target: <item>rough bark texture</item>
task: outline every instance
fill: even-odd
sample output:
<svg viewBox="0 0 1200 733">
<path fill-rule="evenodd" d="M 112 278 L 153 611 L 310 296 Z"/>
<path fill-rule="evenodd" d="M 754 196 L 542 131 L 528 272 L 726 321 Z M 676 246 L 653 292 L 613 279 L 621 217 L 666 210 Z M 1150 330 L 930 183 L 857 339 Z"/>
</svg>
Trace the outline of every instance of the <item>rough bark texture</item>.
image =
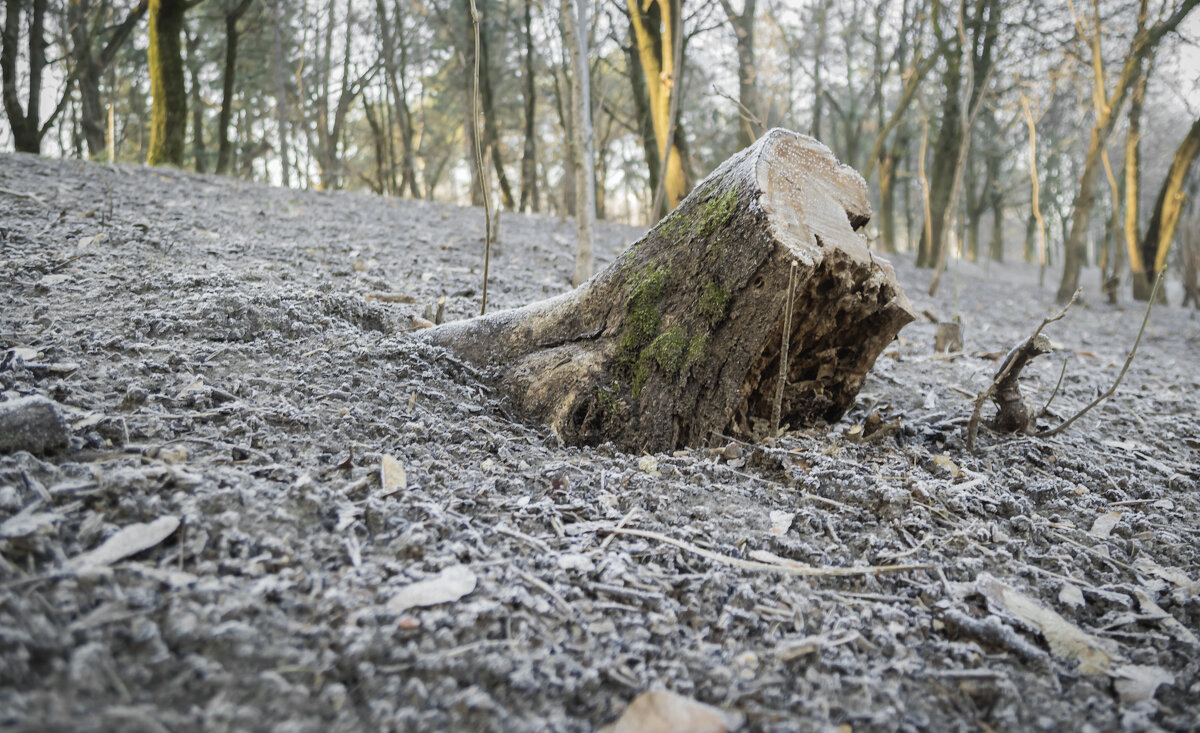
<svg viewBox="0 0 1200 733">
<path fill-rule="evenodd" d="M 152 0 L 149 6 L 150 42 L 148 52 L 148 61 L 153 99 L 150 144 L 147 162 L 151 165 L 173 165 L 180 168 L 183 164 L 185 135 L 187 124 L 187 97 L 180 39 L 187 5 L 183 0 Z"/>
<path fill-rule="evenodd" d="M 774 406 L 790 276 L 796 278 L 781 416 L 789 424 L 838 419 L 850 405 L 880 351 L 914 316 L 889 264 L 872 256 L 860 231 L 871 215 L 863 179 L 814 139 L 777 128 L 728 161 L 699 185 L 671 214 L 603 271 L 574 291 L 518 309 L 449 324 L 425 332 L 425 337 L 477 365 L 489 367 L 521 415 L 547 423 L 565 442 L 591 444 L 609 441 L 626 450 L 665 450 L 704 443 L 714 432 L 753 440 L 767 436 Z"/>
</svg>

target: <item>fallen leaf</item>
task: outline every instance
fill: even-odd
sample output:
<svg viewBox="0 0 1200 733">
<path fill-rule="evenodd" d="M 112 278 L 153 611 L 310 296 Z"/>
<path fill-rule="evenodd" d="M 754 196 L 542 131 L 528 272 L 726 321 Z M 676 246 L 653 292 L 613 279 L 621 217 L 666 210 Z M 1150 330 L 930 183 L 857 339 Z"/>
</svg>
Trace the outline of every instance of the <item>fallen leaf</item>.
<svg viewBox="0 0 1200 733">
<path fill-rule="evenodd" d="M 1157 666 L 1139 665 L 1123 665 L 1113 670 L 1114 686 L 1122 702 L 1130 704 L 1153 698 L 1159 686 L 1165 684 L 1174 684 L 1175 678 L 1173 674 Z"/>
<path fill-rule="evenodd" d="M 728 713 L 719 709 L 664 690 L 653 690 L 641 694 L 636 697 L 617 721 L 600 729 L 601 733 L 725 733 L 737 730 L 744 724 L 744 716 L 734 713 Z"/>
<path fill-rule="evenodd" d="M 1058 598 L 1061 603 L 1077 609 L 1082 608 L 1085 604 L 1085 600 L 1082 591 L 1076 586 L 1068 582 L 1064 582 L 1061 587 Z"/>
<path fill-rule="evenodd" d="M 790 528 L 796 513 L 776 510 L 770 512 L 769 516 L 771 524 L 770 533 L 774 535 L 781 536 L 785 535 Z"/>
<path fill-rule="evenodd" d="M 657 459 L 651 455 L 643 455 L 638 461 L 638 468 L 650 475 L 657 478 L 661 475 L 658 469 Z"/>
<path fill-rule="evenodd" d="M 1173 616 L 1165 611 L 1144 591 L 1135 588 L 1133 592 L 1139 603 L 1140 609 L 1144 615 L 1153 616 L 1156 621 L 1171 633 L 1179 640 L 1194 646 L 1200 645 L 1200 642 L 1192 631 L 1185 626 Z"/>
<path fill-rule="evenodd" d="M 1113 529 L 1120 520 L 1122 513 L 1118 511 L 1110 511 L 1097 517 L 1088 533 L 1099 539 L 1107 539 L 1110 535 Z"/>
<path fill-rule="evenodd" d="M 1187 574 L 1178 568 L 1162 566 L 1146 555 L 1141 555 L 1133 564 L 1134 569 L 1143 574 L 1157 577 L 1167 581 L 1190 594 L 1200 593 L 1200 583 L 1191 580 Z"/>
<path fill-rule="evenodd" d="M 1112 664 L 1112 657 L 1103 647 L 1099 639 L 1088 634 L 1069 622 L 1056 612 L 1043 606 L 1037 601 L 987 574 L 981 574 L 975 584 L 976 591 L 987 599 L 993 613 L 1012 616 L 1022 623 L 1038 629 L 1049 645 L 1052 653 L 1058 657 L 1078 660 L 1078 671 L 1083 674 L 1098 674 L 1106 672 Z"/>
<path fill-rule="evenodd" d="M 413 314 L 411 317 L 415 328 L 420 329 L 425 329 L 434 327 L 435 324 L 429 320 Z"/>
<path fill-rule="evenodd" d="M 70 568 L 99 567 L 106 566 L 155 546 L 174 533 L 181 523 L 177 516 L 163 516 L 149 523 L 139 523 L 127 526 L 116 532 L 97 548 L 69 560 L 67 564 Z"/>
<path fill-rule="evenodd" d="M 177 393 L 175 399 L 180 399 L 189 393 L 201 391 L 204 387 L 204 383 L 202 377 L 196 377 L 192 382 Z"/>
<path fill-rule="evenodd" d="M 933 462 L 948 472 L 953 476 L 958 476 L 961 472 L 958 466 L 945 454 L 941 454 L 934 457 Z"/>
<path fill-rule="evenodd" d="M 71 279 L 71 275 L 58 273 L 60 274 L 49 274 L 44 276 L 39 280 L 38 284 L 42 286 L 49 287 L 69 281 Z"/>
<path fill-rule="evenodd" d="M 53 513 L 26 513 L 22 512 L 9 518 L 0 524 L 0 539 L 11 539 L 22 538 L 49 532 L 53 524 L 64 519 L 61 515 Z"/>
<path fill-rule="evenodd" d="M 380 460 L 380 482 L 385 496 L 407 489 L 407 479 L 405 469 L 399 461 L 390 455 L 384 454 Z"/>
<path fill-rule="evenodd" d="M 387 610 L 397 614 L 402 613 L 413 607 L 424 607 L 455 601 L 470 593 L 476 588 L 477 576 L 466 565 L 456 565 L 446 568 L 434 577 L 405 586 L 399 589 L 386 604 Z"/>
</svg>

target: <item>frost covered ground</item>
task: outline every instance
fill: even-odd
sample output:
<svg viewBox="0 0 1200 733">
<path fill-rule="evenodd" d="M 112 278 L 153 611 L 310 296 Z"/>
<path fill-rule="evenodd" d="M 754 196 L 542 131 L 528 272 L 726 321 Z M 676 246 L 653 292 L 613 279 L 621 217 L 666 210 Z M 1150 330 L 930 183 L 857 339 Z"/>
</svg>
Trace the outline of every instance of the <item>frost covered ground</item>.
<svg viewBox="0 0 1200 733">
<path fill-rule="evenodd" d="M 1155 310 L 1132 368 L 1115 396 L 1055 439 L 982 435 L 976 453 L 963 448 L 972 399 L 989 381 L 995 361 L 1051 312 L 1052 288 L 1023 265 L 951 265 L 937 299 L 924 296 L 929 277 L 902 254 L 893 260 L 916 309 L 943 320 L 961 316 L 967 341 L 963 355 L 934 354 L 934 322 L 912 323 L 878 361 L 853 410 L 840 424 L 800 429 L 767 446 L 727 445 L 651 457 L 559 446 L 545 428 L 514 422 L 473 370 L 410 337 L 414 316 L 435 312 L 441 294 L 451 320 L 478 309 L 481 211 L 360 195 L 298 192 L 176 172 L 5 155 L 0 157 L 0 384 L 4 401 L 40 394 L 57 403 L 70 429 L 69 447 L 49 455 L 0 454 L 0 728 L 7 730 L 472 730 L 585 731 L 615 719 L 638 692 L 660 687 L 746 716 L 746 730 L 1194 730 L 1200 723 L 1200 419 L 1200 316 L 1173 306 Z M 1052 391 L 1064 356 L 1072 356 L 1046 426 L 1072 413 L 1112 383 L 1141 324 L 1141 306 L 1111 308 L 1095 296 L 1046 329 L 1058 350 L 1027 369 L 1026 394 L 1040 406 Z M 561 292 L 571 273 L 572 223 L 504 214 L 489 295 L 495 309 Z M 602 226 L 600 261 L 607 262 L 638 232 Z M 886 428 L 863 439 L 874 412 Z"/>
</svg>

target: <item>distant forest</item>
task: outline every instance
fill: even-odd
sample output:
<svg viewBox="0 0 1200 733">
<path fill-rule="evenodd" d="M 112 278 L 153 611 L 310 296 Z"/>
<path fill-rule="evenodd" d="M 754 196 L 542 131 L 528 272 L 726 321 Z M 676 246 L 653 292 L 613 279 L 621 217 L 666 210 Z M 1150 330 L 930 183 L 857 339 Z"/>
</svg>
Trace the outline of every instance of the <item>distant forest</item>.
<svg viewBox="0 0 1200 733">
<path fill-rule="evenodd" d="M 873 198 L 872 246 L 881 251 L 916 251 L 920 266 L 936 268 L 952 257 L 1026 260 L 1059 278 L 1058 301 L 1072 297 L 1085 266 L 1100 266 L 1100 285 L 1110 298 L 1148 298 L 1154 274 L 1170 264 L 1193 293 L 1200 250 L 1200 172 L 1192 165 L 1200 150 L 1200 0 L 278 0 L 6 0 L 2 54 L 4 125 L 0 149 L 94 160 L 165 165 L 300 188 L 369 190 L 381 195 L 480 204 L 486 199 L 494 209 L 574 216 L 581 203 L 603 220 L 653 224 L 720 162 L 776 125 L 812 134 L 863 174 Z"/>
</svg>

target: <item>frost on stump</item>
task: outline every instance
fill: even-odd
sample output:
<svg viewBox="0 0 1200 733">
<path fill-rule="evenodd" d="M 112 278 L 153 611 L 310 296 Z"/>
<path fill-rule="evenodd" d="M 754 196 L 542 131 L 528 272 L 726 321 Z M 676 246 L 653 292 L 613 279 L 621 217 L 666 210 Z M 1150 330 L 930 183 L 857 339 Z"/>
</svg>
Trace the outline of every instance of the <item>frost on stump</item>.
<svg viewBox="0 0 1200 733">
<path fill-rule="evenodd" d="M 877 355 L 914 316 L 889 264 L 871 255 L 861 230 L 871 216 L 864 180 L 816 139 L 777 128 L 721 165 L 660 223 L 593 278 L 569 293 L 518 308 L 425 330 L 421 337 L 489 370 L 521 416 L 548 424 L 565 443 L 594 444 L 610 441 L 626 451 L 662 451 L 703 444 L 714 433 L 755 441 L 770 436 L 777 397 L 781 353 L 786 353 L 786 378 L 780 402 L 781 424 L 796 426 L 819 420 L 835 421 L 850 407 Z"/>
</svg>

